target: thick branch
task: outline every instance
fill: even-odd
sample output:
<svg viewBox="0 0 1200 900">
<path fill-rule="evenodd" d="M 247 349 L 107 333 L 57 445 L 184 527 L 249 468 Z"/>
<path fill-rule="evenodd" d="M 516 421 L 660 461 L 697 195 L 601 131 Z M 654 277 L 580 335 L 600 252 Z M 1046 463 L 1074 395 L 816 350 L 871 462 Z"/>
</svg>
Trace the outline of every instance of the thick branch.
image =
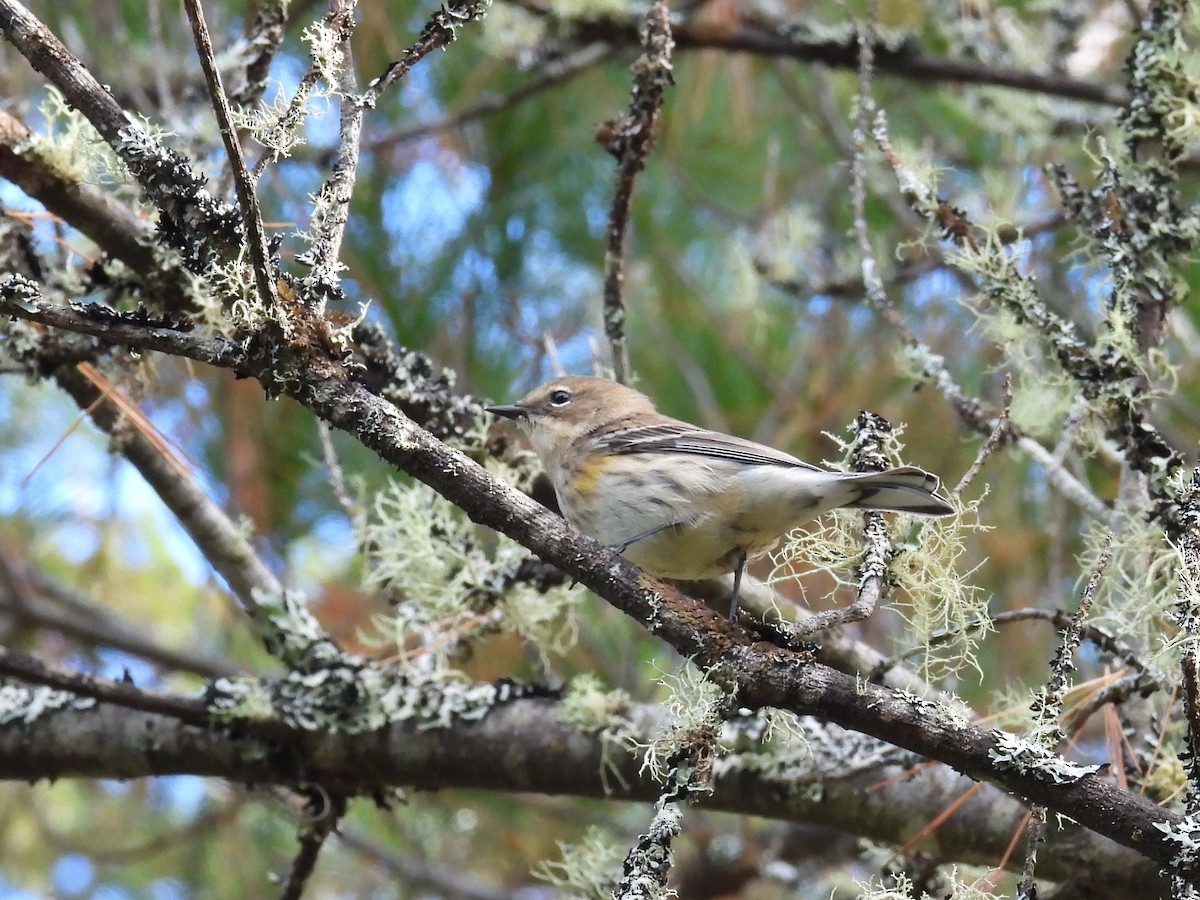
<svg viewBox="0 0 1200 900">
<path fill-rule="evenodd" d="M 245 609 L 254 609 L 258 602 L 255 594 L 275 596 L 283 591 L 282 585 L 254 550 L 246 536 L 193 479 L 183 478 L 150 441 L 124 421 L 119 411 L 109 403 L 95 403 L 102 398 L 94 385 L 75 370 L 63 368 L 56 373 L 56 381 L 84 409 L 92 408 L 91 418 L 98 427 L 111 436 L 122 453 L 146 480 L 196 543 L 206 559 L 226 581 Z"/>
<path fill-rule="evenodd" d="M 362 790 L 414 785 L 422 789 L 463 788 L 653 801 L 662 789 L 642 771 L 640 755 L 564 722 L 555 701 L 526 699 L 499 706 L 479 722 L 457 722 L 448 729 L 427 729 L 414 724 L 397 724 L 383 731 L 361 736 L 286 731 L 263 752 L 249 753 L 228 731 L 187 726 L 169 717 L 103 705 L 88 711 L 61 711 L 18 728 L 0 729 L 0 779 L 15 780 L 67 777 L 141 778 L 157 775 L 190 774 L 258 784 L 288 785 L 318 781 L 329 789 Z M 774 775 L 755 766 L 720 763 L 706 808 L 824 825 L 890 844 L 902 844 L 971 788 L 971 782 L 942 766 L 881 765 L 856 772 L 835 772 L 843 760 L 814 759 L 812 776 L 797 777 L 794 769 Z M 1059 880 L 1086 872 L 1096 897 L 1121 898 L 1162 883 L 1155 866 L 1136 853 L 1075 826 L 1049 830 L 1042 861 L 1042 877 Z M 1023 815 L 1021 805 L 987 785 L 956 809 L 921 846 L 943 860 L 990 864 L 1000 857 Z M 640 741 L 648 741 L 660 726 L 656 708 L 639 706 L 631 712 Z M 812 741 L 822 740 L 824 726 L 813 724 Z"/>
</svg>

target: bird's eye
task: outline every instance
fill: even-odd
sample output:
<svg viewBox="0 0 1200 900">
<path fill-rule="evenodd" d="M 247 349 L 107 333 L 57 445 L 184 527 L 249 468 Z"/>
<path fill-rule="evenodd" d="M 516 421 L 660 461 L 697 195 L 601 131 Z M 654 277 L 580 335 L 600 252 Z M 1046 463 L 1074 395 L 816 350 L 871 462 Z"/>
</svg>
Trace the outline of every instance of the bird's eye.
<svg viewBox="0 0 1200 900">
<path fill-rule="evenodd" d="M 550 395 L 550 404 L 557 407 L 566 406 L 571 400 L 571 395 L 569 391 L 565 389 L 556 389 Z"/>
</svg>

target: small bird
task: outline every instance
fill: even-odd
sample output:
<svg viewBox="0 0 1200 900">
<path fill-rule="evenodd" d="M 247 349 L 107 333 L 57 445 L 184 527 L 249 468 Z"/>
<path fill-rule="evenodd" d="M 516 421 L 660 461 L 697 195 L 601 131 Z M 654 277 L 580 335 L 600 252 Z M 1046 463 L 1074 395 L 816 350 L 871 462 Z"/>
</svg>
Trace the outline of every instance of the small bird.
<svg viewBox="0 0 1200 900">
<path fill-rule="evenodd" d="M 792 529 L 836 507 L 908 512 L 924 516 L 946 516 L 955 510 L 939 493 L 939 478 L 917 467 L 899 467 L 869 474 L 827 471 L 767 446 L 695 426 L 659 413 L 646 395 L 616 382 L 596 377 L 566 376 L 544 383 L 513 404 L 486 407 L 490 413 L 515 420 L 526 433 L 555 490 L 563 516 L 582 531 L 617 550 L 632 563 L 659 577 L 693 581 L 734 572 L 729 618 L 736 614 L 740 584 L 747 561 L 767 553 Z"/>
</svg>

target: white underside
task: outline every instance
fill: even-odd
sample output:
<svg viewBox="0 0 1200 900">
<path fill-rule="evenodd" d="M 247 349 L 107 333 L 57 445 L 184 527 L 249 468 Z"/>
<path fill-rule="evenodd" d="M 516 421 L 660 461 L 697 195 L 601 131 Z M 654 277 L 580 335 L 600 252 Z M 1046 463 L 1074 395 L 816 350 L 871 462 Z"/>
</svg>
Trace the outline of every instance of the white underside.
<svg viewBox="0 0 1200 900">
<path fill-rule="evenodd" d="M 622 554 L 636 565 L 660 577 L 697 580 L 730 572 L 742 553 L 749 559 L 769 551 L 785 533 L 826 511 L 853 501 L 858 493 L 841 474 L 772 466 L 752 466 L 691 456 L 672 463 L 659 454 L 632 454 L 615 459 L 622 476 L 601 475 L 589 499 L 572 505 L 559 484 L 555 485 L 565 517 L 605 544 L 619 545 L 639 534 L 664 525 L 675 526 L 631 544 Z"/>
</svg>

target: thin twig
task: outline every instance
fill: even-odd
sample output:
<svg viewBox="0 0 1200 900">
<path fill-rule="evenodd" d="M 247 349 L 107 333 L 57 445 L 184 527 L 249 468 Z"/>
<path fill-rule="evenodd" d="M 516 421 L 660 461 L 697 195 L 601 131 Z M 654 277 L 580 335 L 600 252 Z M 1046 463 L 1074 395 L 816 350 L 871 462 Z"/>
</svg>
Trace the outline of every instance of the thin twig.
<svg viewBox="0 0 1200 900">
<path fill-rule="evenodd" d="M 1046 820 L 1046 808 L 1041 805 L 1034 805 L 1029 811 L 1025 826 L 1025 849 L 1021 875 L 1016 892 L 1017 900 L 1037 900 L 1038 894 L 1035 877 L 1038 848 L 1043 839 Z"/>
<path fill-rule="evenodd" d="M 84 697 L 132 709 L 164 715 L 190 724 L 201 725 L 211 724 L 211 715 L 203 701 L 139 688 L 127 681 L 118 681 L 49 664 L 32 655 L 0 646 L 0 674 L 33 684 L 38 684 Z"/>
<path fill-rule="evenodd" d="M 889 584 L 889 564 L 895 552 L 884 516 L 879 512 L 867 510 L 863 512 L 865 554 L 858 570 L 858 589 L 854 600 L 849 606 L 818 612 L 798 622 L 791 632 L 793 640 L 807 638 L 822 631 L 868 618 L 873 614 Z M 889 464 L 882 445 L 892 426 L 879 416 L 862 411 L 855 420 L 852 456 L 852 466 L 855 471 L 882 471 Z"/>
<path fill-rule="evenodd" d="M 630 378 L 625 329 L 626 314 L 623 295 L 626 243 L 635 181 L 653 147 L 666 89 L 673 83 L 671 57 L 673 46 L 669 9 L 666 0 L 655 0 L 646 17 L 643 51 L 631 68 L 634 76 L 628 113 L 604 125 L 606 149 L 618 159 L 617 183 L 610 209 L 606 244 L 603 313 L 605 333 L 609 343 L 615 379 L 624 383 Z"/>
<path fill-rule="evenodd" d="M 1186 760 L 1187 788 L 1185 806 L 1189 815 L 1200 815 L 1200 761 L 1196 760 L 1200 747 L 1200 600 L 1195 593 L 1200 577 L 1200 467 L 1193 470 L 1192 477 L 1179 503 L 1179 516 L 1185 527 L 1180 548 L 1182 558 L 1176 609 L 1181 628 L 1187 638 L 1181 660 L 1183 704 L 1188 724 L 1184 750 L 1179 756 Z"/>
<path fill-rule="evenodd" d="M 278 162 L 294 144 L 293 135 L 300 126 L 306 111 L 306 104 L 322 75 L 322 69 L 313 61 L 307 71 L 298 81 L 294 92 L 285 109 L 268 125 L 264 125 L 257 134 L 260 143 L 266 146 L 266 150 L 252 168 L 251 175 L 256 183 L 268 166 Z"/>
<path fill-rule="evenodd" d="M 371 151 L 390 150 L 399 145 L 463 126 L 475 121 L 503 111 L 566 81 L 592 67 L 611 58 L 615 52 L 613 47 L 604 43 L 595 43 L 582 47 L 567 55 L 550 59 L 542 65 L 537 77 L 508 93 L 493 95 L 464 110 L 382 136 L 367 143 Z"/>
<path fill-rule="evenodd" d="M 267 0 L 255 4 L 256 9 L 254 21 L 249 27 L 237 50 L 237 59 L 243 73 L 244 82 L 230 96 L 231 103 L 247 105 L 258 100 L 266 88 L 271 65 L 284 40 L 289 10 L 289 0 Z"/>
<path fill-rule="evenodd" d="M 993 430 L 981 446 L 974 461 L 951 492 L 956 496 L 961 494 L 973 481 L 988 458 L 1005 444 L 1011 432 L 1010 416 L 1013 399 L 1012 379 L 1010 374 L 1006 374 L 1003 383 L 1003 404 Z"/>
<path fill-rule="evenodd" d="M 400 60 L 391 63 L 382 74 L 368 84 L 366 91 L 357 99 L 357 103 L 366 108 L 374 108 L 382 94 L 393 84 L 405 75 L 418 62 L 432 51 L 444 48 L 457 39 L 459 30 L 463 25 L 483 18 L 491 4 L 491 0 L 453 0 L 446 4 L 427 22 L 415 43 L 403 52 Z"/>
<path fill-rule="evenodd" d="M 336 75 L 342 100 L 339 116 L 339 139 L 337 152 L 329 175 L 318 192 L 313 207 L 312 250 L 298 256 L 296 260 L 312 266 L 312 280 L 320 306 L 339 292 L 338 266 L 341 247 L 357 176 L 364 116 L 366 107 L 357 96 L 357 80 L 353 67 L 351 37 L 357 0 L 334 0 L 325 25 L 338 34 L 341 65 Z"/>
<path fill-rule="evenodd" d="M 975 59 L 922 54 L 912 41 L 897 47 L 878 37 L 871 47 L 879 72 L 923 83 L 953 83 L 994 86 L 1112 106 L 1127 105 L 1130 94 L 1124 86 L 1036 72 Z M 675 30 L 679 50 L 711 49 L 822 64 L 836 69 L 855 69 L 860 62 L 860 42 L 853 34 L 827 36 L 829 28 L 816 29 L 806 22 L 780 17 L 776 20 L 717 29 L 706 23 L 682 21 Z M 583 40 L 602 40 L 628 46 L 634 42 L 637 24 L 631 17 L 624 19 L 609 17 L 588 22 L 576 20 L 570 22 L 576 36 Z M 518 5 L 535 14 L 547 15 L 547 10 L 525 0 Z"/>
<path fill-rule="evenodd" d="M 1023 434 L 1016 440 L 1016 446 L 1042 467 L 1048 483 L 1062 495 L 1099 522 L 1107 522 L 1111 514 L 1109 506 L 1092 492 L 1090 488 L 1073 475 L 1059 460 L 1036 440 Z"/>
<path fill-rule="evenodd" d="M 1100 650 L 1119 660 L 1140 674 L 1148 674 L 1149 670 L 1146 664 L 1139 656 L 1137 650 L 1124 644 L 1111 633 L 1098 626 L 1084 623 L 1081 627 L 1081 633 L 1084 638 L 1092 643 Z M 993 613 L 989 619 L 991 624 L 998 627 L 1008 624 L 1025 621 L 1042 621 L 1050 623 L 1059 630 L 1065 630 L 1069 625 L 1071 617 L 1061 609 L 1048 609 L 1037 607 L 1027 607 Z"/>
<path fill-rule="evenodd" d="M 1063 714 L 1063 730 L 1068 737 L 1078 733 L 1097 712 L 1107 706 L 1117 706 L 1136 695 L 1147 696 L 1152 692 L 1159 691 L 1162 687 L 1151 675 L 1143 671 L 1132 671 L 1123 675 L 1096 691 Z"/>
<path fill-rule="evenodd" d="M 318 420 L 317 425 L 324 463 L 329 473 L 331 486 L 336 499 L 351 526 L 357 527 L 362 517 L 362 512 L 352 499 L 348 490 L 344 471 L 332 441 L 331 429 L 325 421 Z"/>
<path fill-rule="evenodd" d="M 323 807 L 307 819 L 302 827 L 300 838 L 300 848 L 295 858 L 281 894 L 281 900 L 300 900 L 309 878 L 314 870 L 318 856 L 328 837 L 346 813 L 347 799 L 345 795 L 314 791 L 309 800 L 310 807 L 319 803 Z"/>
<path fill-rule="evenodd" d="M 191 24 L 195 43 L 209 91 L 220 132 L 234 177 L 234 183 L 260 302 L 273 311 L 278 308 L 279 300 L 275 285 L 274 270 L 252 176 L 247 168 L 220 73 L 215 60 L 213 48 L 200 0 L 184 0 L 184 6 Z M 291 334 L 287 315 L 281 311 L 277 320 L 285 335 Z"/>
<path fill-rule="evenodd" d="M 1046 750 L 1054 751 L 1063 739 L 1063 732 L 1059 721 L 1063 700 L 1074 665 L 1074 655 L 1081 643 L 1084 625 L 1112 554 L 1112 535 L 1108 534 L 1098 560 L 1081 595 L 1080 602 L 1061 634 L 1060 641 L 1051 665 L 1050 676 L 1044 688 L 1031 704 L 1031 710 L 1034 716 L 1034 735 Z M 1033 804 L 1026 828 L 1025 855 L 1021 877 L 1017 886 L 1017 897 L 1021 900 L 1037 900 L 1037 889 L 1035 881 L 1038 848 L 1043 838 L 1046 821 L 1045 805 Z"/>
</svg>

